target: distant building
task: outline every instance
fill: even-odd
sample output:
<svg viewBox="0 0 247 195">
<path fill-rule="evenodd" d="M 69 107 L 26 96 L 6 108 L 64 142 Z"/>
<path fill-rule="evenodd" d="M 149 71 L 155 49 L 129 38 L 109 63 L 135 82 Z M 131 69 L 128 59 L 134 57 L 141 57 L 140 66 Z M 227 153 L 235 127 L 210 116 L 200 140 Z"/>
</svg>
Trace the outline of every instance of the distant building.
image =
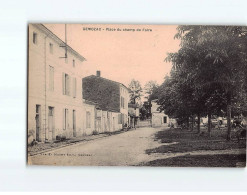
<svg viewBox="0 0 247 195">
<path fill-rule="evenodd" d="M 65 58 L 65 47 L 65 43 L 42 24 L 29 24 L 29 30 L 28 45 L 29 50 L 28 59 L 28 135 L 30 139 L 34 139 L 38 141 L 50 141 L 56 139 L 56 135 L 63 135 L 67 137 L 72 137 L 83 134 L 83 106 L 81 82 L 83 73 L 82 62 L 86 59 L 67 45 L 67 58 Z"/>
<path fill-rule="evenodd" d="M 119 130 L 127 126 L 128 120 L 128 111 L 129 93 L 127 87 L 121 83 L 104 78 L 100 76 L 100 71 L 97 71 L 97 75 L 93 75 L 83 78 L 82 86 L 83 90 L 83 99 L 97 103 L 99 110 L 97 110 L 96 124 L 96 128 L 99 132 Z"/>
<path fill-rule="evenodd" d="M 168 115 L 165 114 L 163 110 L 161 113 L 159 107 L 161 106 L 157 104 L 157 100 L 152 100 L 151 103 L 151 123 L 152 127 L 166 126 L 167 125 L 168 127 L 169 121 L 170 123 Z"/>
<path fill-rule="evenodd" d="M 139 125 L 140 115 L 140 109 L 138 104 L 134 104 L 130 103 L 128 105 L 128 109 L 129 121 L 128 123 L 131 128 L 136 127 Z"/>
</svg>

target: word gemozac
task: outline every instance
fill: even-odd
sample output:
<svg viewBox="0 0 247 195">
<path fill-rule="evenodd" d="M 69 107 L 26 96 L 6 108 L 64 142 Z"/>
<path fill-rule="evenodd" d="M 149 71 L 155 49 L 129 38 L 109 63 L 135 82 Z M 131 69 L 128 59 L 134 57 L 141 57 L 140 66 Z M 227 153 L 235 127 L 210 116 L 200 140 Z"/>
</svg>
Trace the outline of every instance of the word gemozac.
<svg viewBox="0 0 247 195">
<path fill-rule="evenodd" d="M 108 28 L 92 27 L 83 27 L 83 31 L 133 31 L 131 32 L 140 31 L 147 31 L 152 32 L 152 29 L 148 29 L 144 28 L 140 29 L 128 28 Z"/>
</svg>

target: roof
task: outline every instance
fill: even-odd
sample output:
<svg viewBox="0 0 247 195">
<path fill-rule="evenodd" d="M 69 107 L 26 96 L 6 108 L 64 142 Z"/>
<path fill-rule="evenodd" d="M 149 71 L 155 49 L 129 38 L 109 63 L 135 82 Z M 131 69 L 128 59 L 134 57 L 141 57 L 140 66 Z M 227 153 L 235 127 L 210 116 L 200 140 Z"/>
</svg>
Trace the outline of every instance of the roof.
<svg viewBox="0 0 247 195">
<path fill-rule="evenodd" d="M 90 78 L 94 77 L 95 78 L 99 78 L 107 81 L 121 85 L 127 89 L 128 90 L 130 89 L 123 84 L 119 82 L 104 78 L 104 77 L 94 75 L 90 75 L 90 76 L 85 77 L 82 79 L 86 78 Z"/>
<path fill-rule="evenodd" d="M 44 33 L 46 34 L 54 40 L 58 42 L 58 44 L 65 45 L 65 42 L 63 41 L 56 35 L 46 27 L 42 24 L 38 24 L 32 23 L 30 24 L 32 25 L 40 30 Z M 86 61 L 86 59 L 81 55 L 73 49 L 67 44 L 67 50 L 73 54 L 79 59 L 82 61 Z"/>
<path fill-rule="evenodd" d="M 97 107 L 95 108 L 103 111 L 115 112 L 119 113 L 117 110 L 105 108 L 101 108 L 97 102 L 95 102 L 85 99 L 83 99 L 85 104 L 91 105 L 95 105 Z"/>
</svg>

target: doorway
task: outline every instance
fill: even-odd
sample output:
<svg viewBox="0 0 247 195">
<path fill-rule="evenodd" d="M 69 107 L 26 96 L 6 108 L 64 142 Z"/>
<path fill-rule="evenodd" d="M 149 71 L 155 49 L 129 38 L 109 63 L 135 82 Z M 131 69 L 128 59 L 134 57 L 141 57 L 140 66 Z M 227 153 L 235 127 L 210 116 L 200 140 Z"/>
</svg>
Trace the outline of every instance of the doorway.
<svg viewBox="0 0 247 195">
<path fill-rule="evenodd" d="M 73 137 L 76 137 L 76 112 L 77 111 L 73 110 Z"/>
<path fill-rule="evenodd" d="M 50 107 L 49 105 L 48 110 L 48 139 L 50 140 L 54 140 L 55 138 L 55 134 L 54 119 L 54 107 Z"/>
<path fill-rule="evenodd" d="M 41 107 L 40 105 L 36 105 L 36 114 L 35 118 L 36 122 L 36 141 L 41 141 L 41 135 L 40 137 L 41 131 Z"/>
<path fill-rule="evenodd" d="M 165 115 L 163 118 L 163 123 L 165 123 L 166 125 L 167 121 L 167 117 Z"/>
</svg>

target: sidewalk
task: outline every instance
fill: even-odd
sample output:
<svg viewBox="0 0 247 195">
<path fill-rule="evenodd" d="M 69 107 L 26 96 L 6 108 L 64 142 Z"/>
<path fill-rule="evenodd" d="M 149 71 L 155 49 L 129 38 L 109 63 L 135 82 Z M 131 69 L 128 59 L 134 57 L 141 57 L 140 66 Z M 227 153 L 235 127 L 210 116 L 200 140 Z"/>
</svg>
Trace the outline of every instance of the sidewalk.
<svg viewBox="0 0 247 195">
<path fill-rule="evenodd" d="M 122 130 L 114 132 L 109 132 L 101 133 L 97 135 L 89 135 L 85 136 L 75 137 L 70 138 L 63 141 L 56 141 L 45 143 L 42 142 L 37 144 L 37 145 L 27 147 L 27 152 L 29 156 L 32 156 L 46 152 L 56 149 L 68 146 L 79 143 L 84 142 L 86 142 L 94 140 L 99 139 L 113 135 L 119 134 L 128 131 L 135 130 L 133 129 L 128 129 L 130 130 L 123 129 Z"/>
</svg>

